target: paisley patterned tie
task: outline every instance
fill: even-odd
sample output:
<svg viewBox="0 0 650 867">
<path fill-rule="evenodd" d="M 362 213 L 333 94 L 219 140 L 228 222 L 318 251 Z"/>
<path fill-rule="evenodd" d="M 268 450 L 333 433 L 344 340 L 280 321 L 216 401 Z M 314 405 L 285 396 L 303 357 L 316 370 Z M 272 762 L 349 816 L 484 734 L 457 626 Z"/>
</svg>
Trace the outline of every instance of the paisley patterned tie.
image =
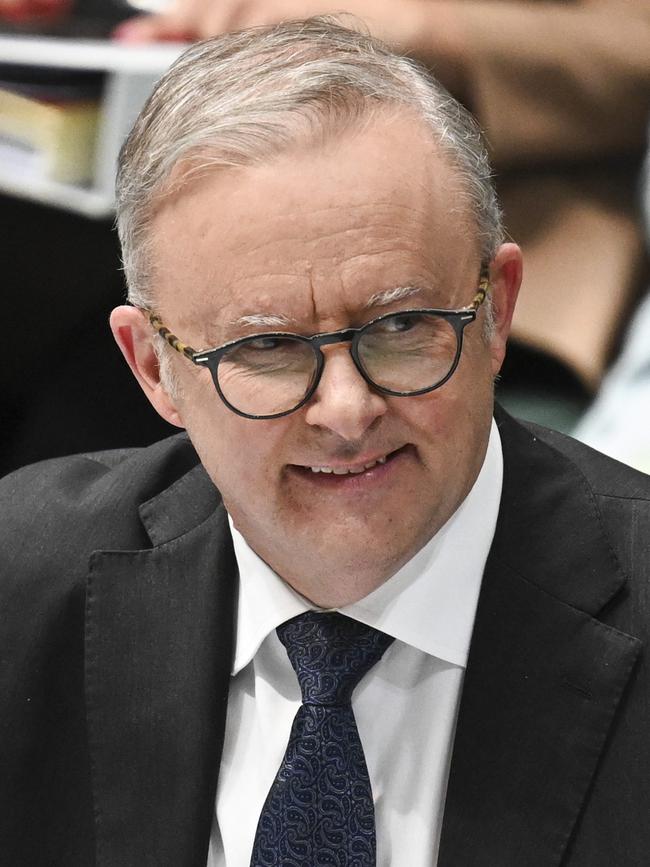
<svg viewBox="0 0 650 867">
<path fill-rule="evenodd" d="M 254 843 L 250 867 L 375 867 L 376 847 L 374 807 L 368 772 L 350 700 L 353 690 L 363 676 L 380 658 L 393 639 L 383 633 L 336 613 L 307 612 L 278 627 L 277 633 L 298 676 L 303 702 L 294 719 L 285 756 L 262 809 Z"/>
</svg>

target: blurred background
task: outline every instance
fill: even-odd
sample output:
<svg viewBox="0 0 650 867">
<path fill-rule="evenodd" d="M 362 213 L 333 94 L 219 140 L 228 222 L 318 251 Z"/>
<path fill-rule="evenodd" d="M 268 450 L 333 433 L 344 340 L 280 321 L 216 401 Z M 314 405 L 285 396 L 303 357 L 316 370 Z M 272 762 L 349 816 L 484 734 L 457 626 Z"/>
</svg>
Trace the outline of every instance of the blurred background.
<svg viewBox="0 0 650 867">
<path fill-rule="evenodd" d="M 0 369 L 0 475 L 31 461 L 82 451 L 147 444 L 174 431 L 152 411 L 113 344 L 107 315 L 125 296 L 113 216 L 114 165 L 119 146 L 152 85 L 189 41 L 247 26 L 324 13 L 350 12 L 369 30 L 426 65 L 476 115 L 488 138 L 508 233 L 524 250 L 525 276 L 510 347 L 496 397 L 515 414 L 568 432 L 650 473 L 650 311 L 647 245 L 648 170 L 644 171 L 650 103 L 650 0 L 343 0 L 335 4 L 313 0 L 176 0 L 172 3 L 117 0 L 0 0 L 0 266 L 3 277 L 2 350 Z"/>
</svg>

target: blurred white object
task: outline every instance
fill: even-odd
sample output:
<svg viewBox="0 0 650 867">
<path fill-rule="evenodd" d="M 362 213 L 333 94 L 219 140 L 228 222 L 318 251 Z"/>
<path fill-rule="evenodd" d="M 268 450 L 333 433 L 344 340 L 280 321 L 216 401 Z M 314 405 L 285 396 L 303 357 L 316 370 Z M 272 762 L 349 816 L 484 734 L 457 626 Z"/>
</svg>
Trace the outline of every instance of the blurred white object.
<svg viewBox="0 0 650 867">
<path fill-rule="evenodd" d="M 646 473 L 650 473 L 650 293 L 637 309 L 626 337 L 622 353 L 605 378 L 597 398 L 573 432 L 576 438 L 605 453 Z M 646 157 L 642 180 L 642 197 L 647 238 L 650 245 L 650 147 Z"/>
<path fill-rule="evenodd" d="M 650 294 L 638 308 L 628 332 L 623 351 L 615 364 L 605 378 L 597 399 L 585 415 L 573 433 L 576 438 L 606 454 L 650 474 Z"/>
<path fill-rule="evenodd" d="M 171 0 L 127 0 L 126 5 L 127 5 L 142 12 L 151 13 L 161 12 L 165 7 L 170 5 Z"/>
</svg>

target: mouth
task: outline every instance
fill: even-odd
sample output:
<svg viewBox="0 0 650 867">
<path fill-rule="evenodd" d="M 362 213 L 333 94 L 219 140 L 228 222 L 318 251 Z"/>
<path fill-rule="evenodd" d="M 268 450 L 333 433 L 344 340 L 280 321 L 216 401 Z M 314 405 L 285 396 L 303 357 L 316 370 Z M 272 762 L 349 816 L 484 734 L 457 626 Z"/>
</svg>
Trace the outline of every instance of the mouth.
<svg viewBox="0 0 650 867">
<path fill-rule="evenodd" d="M 361 464 L 345 465 L 330 465 L 305 467 L 313 473 L 322 473 L 338 475 L 355 474 L 360 474 L 376 466 L 385 464 L 391 454 L 387 454 L 367 462 Z"/>
<path fill-rule="evenodd" d="M 365 481 L 378 480 L 386 476 L 392 469 L 394 464 L 410 450 L 413 446 L 405 445 L 395 450 L 366 459 L 347 462 L 341 460 L 329 463 L 309 465 L 289 465 L 289 471 L 308 481 L 318 485 L 335 486 L 358 484 Z"/>
</svg>

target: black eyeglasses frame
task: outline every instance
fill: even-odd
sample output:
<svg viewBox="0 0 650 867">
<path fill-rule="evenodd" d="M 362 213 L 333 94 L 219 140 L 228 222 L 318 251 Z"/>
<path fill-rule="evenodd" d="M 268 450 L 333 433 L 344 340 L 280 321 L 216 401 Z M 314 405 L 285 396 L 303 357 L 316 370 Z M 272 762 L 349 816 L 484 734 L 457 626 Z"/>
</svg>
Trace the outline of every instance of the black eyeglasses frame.
<svg viewBox="0 0 650 867">
<path fill-rule="evenodd" d="M 471 306 L 452 310 L 435 308 L 416 308 L 384 314 L 360 326 L 307 336 L 289 332 L 265 332 L 236 339 L 214 349 L 198 351 L 180 341 L 163 323 L 159 316 L 153 311 L 144 310 L 153 328 L 173 348 L 195 364 L 209 369 L 217 392 L 224 404 L 238 416 L 254 420 L 269 420 L 283 417 L 297 411 L 309 401 L 317 389 L 323 372 L 325 359 L 320 347 L 350 342 L 350 354 L 359 373 L 371 388 L 382 394 L 395 397 L 413 397 L 434 391 L 446 383 L 456 371 L 462 352 L 464 329 L 477 319 L 478 311 L 489 291 L 489 278 L 482 273 L 479 285 Z M 409 314 L 428 314 L 442 318 L 450 322 L 457 338 L 457 347 L 453 362 L 447 374 L 434 385 L 413 391 L 396 391 L 375 383 L 365 371 L 358 352 L 358 345 L 365 331 L 380 322 L 392 317 Z M 237 346 L 261 338 L 266 339 L 287 338 L 308 344 L 316 357 L 316 368 L 306 394 L 296 406 L 289 410 L 271 414 L 250 414 L 238 409 L 225 396 L 219 384 L 218 367 L 222 357 Z"/>
</svg>

